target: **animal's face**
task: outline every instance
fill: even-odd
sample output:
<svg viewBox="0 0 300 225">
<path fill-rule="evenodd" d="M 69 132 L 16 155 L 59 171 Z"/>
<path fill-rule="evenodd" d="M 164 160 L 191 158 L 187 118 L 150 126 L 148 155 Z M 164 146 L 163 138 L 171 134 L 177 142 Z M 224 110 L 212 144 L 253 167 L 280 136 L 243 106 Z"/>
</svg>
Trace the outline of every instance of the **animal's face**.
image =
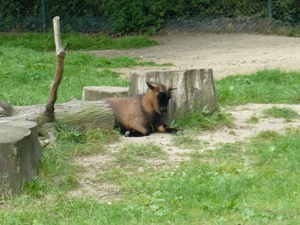
<svg viewBox="0 0 300 225">
<path fill-rule="evenodd" d="M 168 114 L 167 113 L 168 103 L 171 98 L 171 91 L 177 89 L 175 88 L 169 88 L 165 85 L 159 83 L 151 82 L 147 82 L 148 87 L 149 87 L 154 94 L 153 98 L 153 106 L 155 111 L 164 117 Z"/>
<path fill-rule="evenodd" d="M 167 91 L 165 92 L 159 92 L 157 96 L 157 101 L 159 112 L 164 118 L 167 114 L 167 111 L 168 103 L 171 97 L 170 92 L 171 91 Z"/>
</svg>

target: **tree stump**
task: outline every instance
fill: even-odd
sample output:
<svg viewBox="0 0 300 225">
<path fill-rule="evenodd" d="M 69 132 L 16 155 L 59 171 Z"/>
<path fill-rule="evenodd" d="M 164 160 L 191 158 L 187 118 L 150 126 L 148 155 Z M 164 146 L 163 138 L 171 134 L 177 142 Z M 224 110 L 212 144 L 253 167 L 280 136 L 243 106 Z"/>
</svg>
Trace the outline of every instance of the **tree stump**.
<svg viewBox="0 0 300 225">
<path fill-rule="evenodd" d="M 118 97 L 127 97 L 128 95 L 129 88 L 125 87 L 121 87 L 105 86 L 85 86 L 83 90 L 82 100 L 87 101 L 95 101 L 100 100 L 105 98 Z"/>
<path fill-rule="evenodd" d="M 167 71 L 148 71 L 140 73 L 133 73 L 131 76 L 131 80 L 129 92 L 129 95 L 132 95 L 146 93 L 147 89 L 146 81 L 152 81 L 159 82 L 177 89 L 172 92 L 172 97 L 169 102 L 168 111 L 168 119 L 172 119 L 175 117 L 182 117 L 196 109 L 201 111 L 207 110 L 211 113 L 217 110 L 219 107 L 217 96 L 215 88 L 212 69 L 193 69 L 191 70 Z"/>
<path fill-rule="evenodd" d="M 16 194 L 21 192 L 25 182 L 32 182 L 34 179 L 34 175 L 38 174 L 38 169 L 41 157 L 41 146 L 38 138 L 37 129 L 37 123 L 30 121 L 1 121 L 0 126 L 0 193 L 5 196 Z"/>
</svg>

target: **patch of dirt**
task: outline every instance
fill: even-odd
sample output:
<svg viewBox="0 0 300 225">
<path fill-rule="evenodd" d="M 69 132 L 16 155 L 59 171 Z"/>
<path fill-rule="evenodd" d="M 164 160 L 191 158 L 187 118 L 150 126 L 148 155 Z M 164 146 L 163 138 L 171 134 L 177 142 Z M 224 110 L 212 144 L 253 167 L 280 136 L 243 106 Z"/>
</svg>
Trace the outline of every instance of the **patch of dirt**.
<svg viewBox="0 0 300 225">
<path fill-rule="evenodd" d="M 155 36 L 153 39 L 163 44 L 144 49 L 124 50 L 113 50 L 91 51 L 92 54 L 109 57 L 125 56 L 138 57 L 146 61 L 153 61 L 157 63 L 172 63 L 175 65 L 167 68 L 172 70 L 197 68 L 208 69 L 213 69 L 215 79 L 220 79 L 229 75 L 242 74 L 248 74 L 258 70 L 279 68 L 285 70 L 289 70 L 300 71 L 300 39 L 291 37 L 264 35 L 247 34 L 181 34 L 177 35 Z M 154 70 L 157 68 L 149 67 L 139 67 L 141 68 L 123 69 L 120 71 L 129 74 L 134 71 L 145 70 Z M 162 69 L 160 66 L 156 69 Z"/>
<path fill-rule="evenodd" d="M 175 65 L 167 68 L 172 69 L 209 68 L 213 69 L 215 79 L 220 79 L 230 75 L 239 74 L 248 74 L 259 70 L 268 69 L 280 69 L 290 71 L 300 71 L 300 39 L 280 36 L 272 36 L 248 34 L 185 34 L 181 35 L 157 36 L 153 38 L 164 44 L 145 49 L 92 51 L 92 54 L 110 57 L 115 57 L 123 55 L 134 57 L 139 57 L 146 61 L 154 61 L 158 63 L 172 63 Z M 291 122 L 287 122 L 283 119 L 275 118 L 264 118 L 262 114 L 263 110 L 274 106 L 273 104 L 249 104 L 226 109 L 225 111 L 232 114 L 235 119 L 235 128 L 224 128 L 212 131 L 200 131 L 198 138 L 203 150 L 214 150 L 219 144 L 226 143 L 231 143 L 239 141 L 245 141 L 262 131 L 267 130 L 272 130 L 280 132 L 284 132 L 288 127 L 299 127 L 300 123 L 300 119 L 295 119 Z M 81 187 L 70 194 L 76 195 L 91 195 L 107 202 L 121 199 L 119 187 L 106 183 L 98 183 L 95 177 L 109 166 L 113 156 L 94 155 L 86 157 L 80 158 L 76 161 L 85 168 L 81 175 Z M 128 138 L 122 137 L 121 141 L 110 146 L 113 151 L 116 151 L 127 143 L 141 143 L 152 142 L 162 147 L 166 152 L 168 156 L 167 160 L 153 161 L 153 167 L 160 167 L 163 165 L 176 165 L 178 162 L 189 159 L 187 154 L 192 150 L 173 147 L 171 143 L 173 135 L 165 134 L 155 133 L 147 137 L 135 138 Z M 122 70 L 126 77 L 135 71 L 150 69 L 153 70 L 157 69 L 152 67 L 146 67 Z M 275 106 L 288 108 L 295 110 L 300 114 L 300 105 L 282 105 L 279 104 Z M 253 116 L 259 118 L 259 122 L 254 124 L 246 122 Z"/>
</svg>

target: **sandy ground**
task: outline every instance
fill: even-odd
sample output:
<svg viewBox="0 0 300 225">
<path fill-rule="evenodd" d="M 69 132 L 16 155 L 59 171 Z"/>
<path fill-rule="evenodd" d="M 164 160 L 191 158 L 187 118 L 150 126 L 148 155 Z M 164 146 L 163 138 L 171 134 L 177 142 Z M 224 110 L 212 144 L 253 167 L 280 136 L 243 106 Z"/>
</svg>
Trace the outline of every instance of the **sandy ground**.
<svg viewBox="0 0 300 225">
<path fill-rule="evenodd" d="M 133 50 L 115 50 L 91 51 L 95 54 L 110 57 L 114 57 L 124 55 L 134 57 L 139 57 L 146 61 L 153 61 L 159 63 L 173 63 L 174 65 L 168 69 L 189 69 L 194 68 L 213 69 L 215 79 L 220 79 L 228 75 L 243 74 L 248 74 L 258 70 L 279 68 L 285 70 L 289 70 L 300 71 L 300 39 L 281 36 L 273 36 L 249 34 L 185 34 L 183 35 L 157 36 L 153 38 L 162 44 L 158 46 L 154 46 L 150 48 Z M 142 69 L 142 68 L 126 70 L 129 72 Z"/>
<path fill-rule="evenodd" d="M 274 69 L 278 68 L 289 71 L 300 71 L 300 38 L 292 38 L 280 36 L 273 36 L 241 34 L 186 34 L 182 35 L 162 36 L 153 37 L 161 43 L 161 45 L 145 49 L 131 50 L 116 50 L 92 51 L 93 54 L 111 57 L 116 57 L 122 55 L 135 57 L 139 57 L 146 61 L 154 61 L 158 63 L 163 63 L 170 62 L 175 65 L 168 69 L 179 69 L 202 68 L 213 69 L 215 79 L 220 79 L 230 75 L 241 74 L 248 74 L 259 70 L 268 69 Z M 287 122 L 283 119 L 269 118 L 264 118 L 262 111 L 273 106 L 269 104 L 250 104 L 239 106 L 226 109 L 235 119 L 235 127 L 211 131 L 201 131 L 198 135 L 199 145 L 203 146 L 200 151 L 212 150 L 222 143 L 231 143 L 239 141 L 246 141 L 251 137 L 261 131 L 268 130 L 274 130 L 280 132 L 284 132 L 286 128 L 293 127 L 299 127 L 300 123 L 300 119 L 295 119 L 291 122 Z M 105 201 L 115 200 L 119 198 L 119 187 L 107 183 L 99 184 L 95 181 L 96 175 L 106 170 L 112 158 L 108 156 L 94 155 L 80 158 L 76 161 L 86 169 L 82 173 L 81 187 L 70 194 L 75 195 L 91 195 Z M 173 136 L 169 134 L 162 134 L 156 133 L 147 137 L 137 138 L 128 138 L 122 137 L 120 142 L 111 145 L 109 149 L 116 151 L 126 143 L 145 143 L 150 142 L 155 143 L 163 148 L 167 153 L 169 158 L 164 161 L 153 162 L 154 165 L 159 166 L 168 163 L 173 165 L 180 161 L 189 159 L 186 154 L 192 150 L 175 147 L 171 143 Z M 279 107 L 284 107 L 292 109 L 296 111 L 300 114 L 300 105 L 276 105 Z M 122 70 L 126 76 L 135 71 L 142 70 L 151 68 L 135 68 L 128 70 Z M 253 116 L 259 118 L 259 122 L 255 124 L 251 124 L 246 121 Z"/>
</svg>

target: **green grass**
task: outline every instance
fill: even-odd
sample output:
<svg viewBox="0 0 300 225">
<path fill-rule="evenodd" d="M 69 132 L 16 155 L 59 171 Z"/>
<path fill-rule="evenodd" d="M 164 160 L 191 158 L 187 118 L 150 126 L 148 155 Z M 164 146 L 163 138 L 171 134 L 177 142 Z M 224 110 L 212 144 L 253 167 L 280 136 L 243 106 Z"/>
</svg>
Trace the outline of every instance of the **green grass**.
<svg viewBox="0 0 300 225">
<path fill-rule="evenodd" d="M 114 155 L 116 159 L 116 163 L 124 165 L 144 164 L 145 160 L 148 159 L 160 159 L 165 158 L 166 154 L 162 149 L 160 146 L 154 144 L 149 142 L 150 143 L 139 144 L 141 145 L 135 144 L 129 144 L 125 145 L 117 152 Z"/>
<path fill-rule="evenodd" d="M 291 121 L 291 120 L 299 117 L 299 115 L 296 111 L 289 108 L 283 107 L 282 108 L 275 106 L 272 107 L 267 109 L 263 111 L 264 116 L 267 117 L 283 118 L 287 121 Z"/>
<path fill-rule="evenodd" d="M 259 118 L 255 116 L 251 116 L 249 119 L 248 118 L 246 122 L 252 124 L 257 124 L 259 122 Z"/>
<path fill-rule="evenodd" d="M 190 134 L 185 134 L 185 133 L 183 134 L 179 134 L 175 135 L 172 139 L 172 145 L 182 148 L 189 149 L 198 150 L 202 148 L 202 145 L 199 139 Z"/>
<path fill-rule="evenodd" d="M 0 224 L 7 224 L 202 224 L 298 224 L 300 217 L 300 186 L 298 180 L 300 173 L 300 156 L 299 152 L 300 138 L 300 130 L 290 130 L 285 136 L 272 131 L 260 133 L 248 143 L 226 144 L 214 151 L 208 151 L 191 159 L 191 161 L 182 163 L 174 169 L 154 170 L 141 176 L 137 171 L 130 171 L 130 175 L 122 173 L 125 169 L 110 167 L 105 174 L 98 178 L 102 181 L 115 182 L 122 180 L 119 184 L 124 196 L 122 201 L 112 201 L 108 204 L 92 198 L 83 196 L 73 197 L 68 196 L 62 187 L 74 188 L 78 185 L 70 175 L 63 179 L 67 165 L 63 168 L 56 163 L 52 164 L 53 174 L 59 170 L 61 174 L 56 174 L 56 178 L 50 182 L 48 178 L 35 186 L 43 191 L 36 195 L 24 195 L 6 200 L 0 214 Z M 48 154 L 55 149 L 48 149 L 46 154 Z M 64 155 L 64 150 L 59 153 Z M 50 160 L 46 155 L 45 160 Z M 47 174 L 43 179 L 51 174 Z"/>
<path fill-rule="evenodd" d="M 59 137 L 61 145 L 73 145 L 72 150 L 72 156 L 79 156 L 95 154 L 106 154 L 108 150 L 106 146 L 107 144 L 115 142 L 119 140 L 120 136 L 115 130 L 110 132 L 98 129 L 92 129 L 84 131 L 74 130 L 62 125 L 57 123 L 55 131 L 55 136 Z"/>
<path fill-rule="evenodd" d="M 152 40 L 144 36 L 130 36 L 123 38 L 110 38 L 103 35 L 90 35 L 75 33 L 61 34 L 62 43 L 68 51 L 75 50 L 94 50 L 117 49 L 124 49 L 141 48 L 153 46 L 159 44 L 154 40 Z M 2 46 L 7 47 L 24 47 L 32 50 L 39 51 L 48 51 L 55 52 L 55 47 L 53 33 L 34 33 L 14 34 L 10 34 L 0 33 L 0 42 Z"/>
<path fill-rule="evenodd" d="M 35 51 L 31 49 L 20 47 L 4 47 L 0 48 L 0 79 L 1 87 L 0 98 L 15 105 L 24 105 L 41 104 L 46 103 L 49 95 L 50 87 L 54 77 L 56 62 L 55 54 L 51 53 Z M 110 59 L 105 57 L 97 57 L 87 53 L 73 52 L 66 52 L 64 75 L 58 91 L 58 102 L 68 102 L 73 96 L 77 99 L 81 99 L 82 95 L 83 86 L 129 86 L 129 80 L 120 79 L 118 73 L 111 70 L 114 68 L 122 68 L 127 67 L 157 65 L 155 62 L 143 62 L 136 58 L 132 58 L 124 56 Z"/>
<path fill-rule="evenodd" d="M 195 107 L 192 111 L 193 112 L 189 113 L 183 117 L 177 118 L 176 117 L 176 122 L 175 126 L 177 126 L 183 129 L 190 129 L 198 131 L 205 130 L 211 130 L 226 126 L 229 127 L 233 127 L 234 125 L 234 121 L 233 117 L 224 111 L 219 110 L 215 112 L 212 114 L 210 114 L 204 111 L 201 111 Z"/>
<path fill-rule="evenodd" d="M 249 75 L 242 75 L 230 76 L 216 82 L 216 86 L 218 97 L 219 103 L 222 105 L 237 105 L 251 103 L 277 103 L 296 104 L 300 102 L 299 92 L 300 90 L 300 72 L 285 72 L 278 70 L 265 70 Z"/>
<path fill-rule="evenodd" d="M 139 145 L 129 144 L 114 154 L 106 145 L 118 139 L 119 135 L 115 133 L 107 133 L 96 129 L 85 131 L 72 130 L 58 124 L 56 126 L 57 143 L 44 149 L 40 173 L 33 183 L 26 183 L 24 195 L 5 198 L 1 198 L 0 211 L 0 224 L 10 225 L 27 224 L 39 225 L 46 224 L 88 224 L 201 224 L 290 224 L 299 224 L 300 216 L 300 187 L 299 183 L 300 169 L 300 130 L 291 128 L 284 135 L 270 130 L 259 133 L 247 142 L 221 145 L 217 150 L 190 154 L 192 160 L 168 167 L 153 168 L 153 160 L 165 158 L 165 150 L 149 142 Z M 0 52 L 0 81 L 1 87 L 0 98 L 17 105 L 45 103 L 47 98 L 55 67 L 55 55 L 45 52 L 41 46 L 23 48 L 25 42 L 18 47 L 10 46 L 7 37 L 7 45 L 2 45 Z M 248 76 L 233 76 L 215 82 L 220 105 L 227 106 L 251 103 L 299 103 L 299 87 L 300 73 L 275 70 L 264 70 Z M 59 91 L 59 101 L 66 101 L 72 96 L 80 98 L 83 85 L 109 85 L 127 86 L 129 81 L 122 81 L 112 68 L 139 65 L 140 61 L 127 57 L 114 59 L 98 58 L 85 53 L 67 52 L 65 76 Z M 85 169 L 75 163 L 76 156 L 103 154 L 114 159 L 103 171 L 96 171 L 97 176 L 94 185 L 98 186 L 104 183 L 112 183 L 119 186 L 122 201 L 109 200 L 109 204 L 96 197 L 80 196 L 71 196 L 69 192 L 80 187 L 80 172 Z M 232 117 L 222 110 L 210 115 L 195 109 L 192 114 L 173 122 L 192 133 L 206 129 L 217 129 L 221 126 L 234 126 Z M 187 132 L 178 137 L 176 145 L 194 149 L 198 144 L 197 140 Z M 275 113 L 271 116 L 293 119 L 294 111 L 287 108 L 272 108 L 268 114 Z M 256 124 L 258 118 L 254 117 L 248 121 Z M 70 48 L 74 45 L 72 40 Z"/>
<path fill-rule="evenodd" d="M 45 197 L 46 194 L 61 193 L 73 189 L 79 185 L 79 180 L 78 173 L 83 169 L 74 163 L 74 158 L 78 156 L 97 154 L 108 154 L 107 144 L 115 142 L 119 140 L 120 135 L 115 132 L 102 131 L 98 129 L 92 129 L 85 131 L 72 130 L 67 127 L 60 124 L 55 124 L 55 134 L 58 138 L 57 143 L 46 148 L 43 152 L 40 179 L 39 177 L 31 184 L 27 184 L 25 190 L 28 195 L 33 196 Z"/>
</svg>

